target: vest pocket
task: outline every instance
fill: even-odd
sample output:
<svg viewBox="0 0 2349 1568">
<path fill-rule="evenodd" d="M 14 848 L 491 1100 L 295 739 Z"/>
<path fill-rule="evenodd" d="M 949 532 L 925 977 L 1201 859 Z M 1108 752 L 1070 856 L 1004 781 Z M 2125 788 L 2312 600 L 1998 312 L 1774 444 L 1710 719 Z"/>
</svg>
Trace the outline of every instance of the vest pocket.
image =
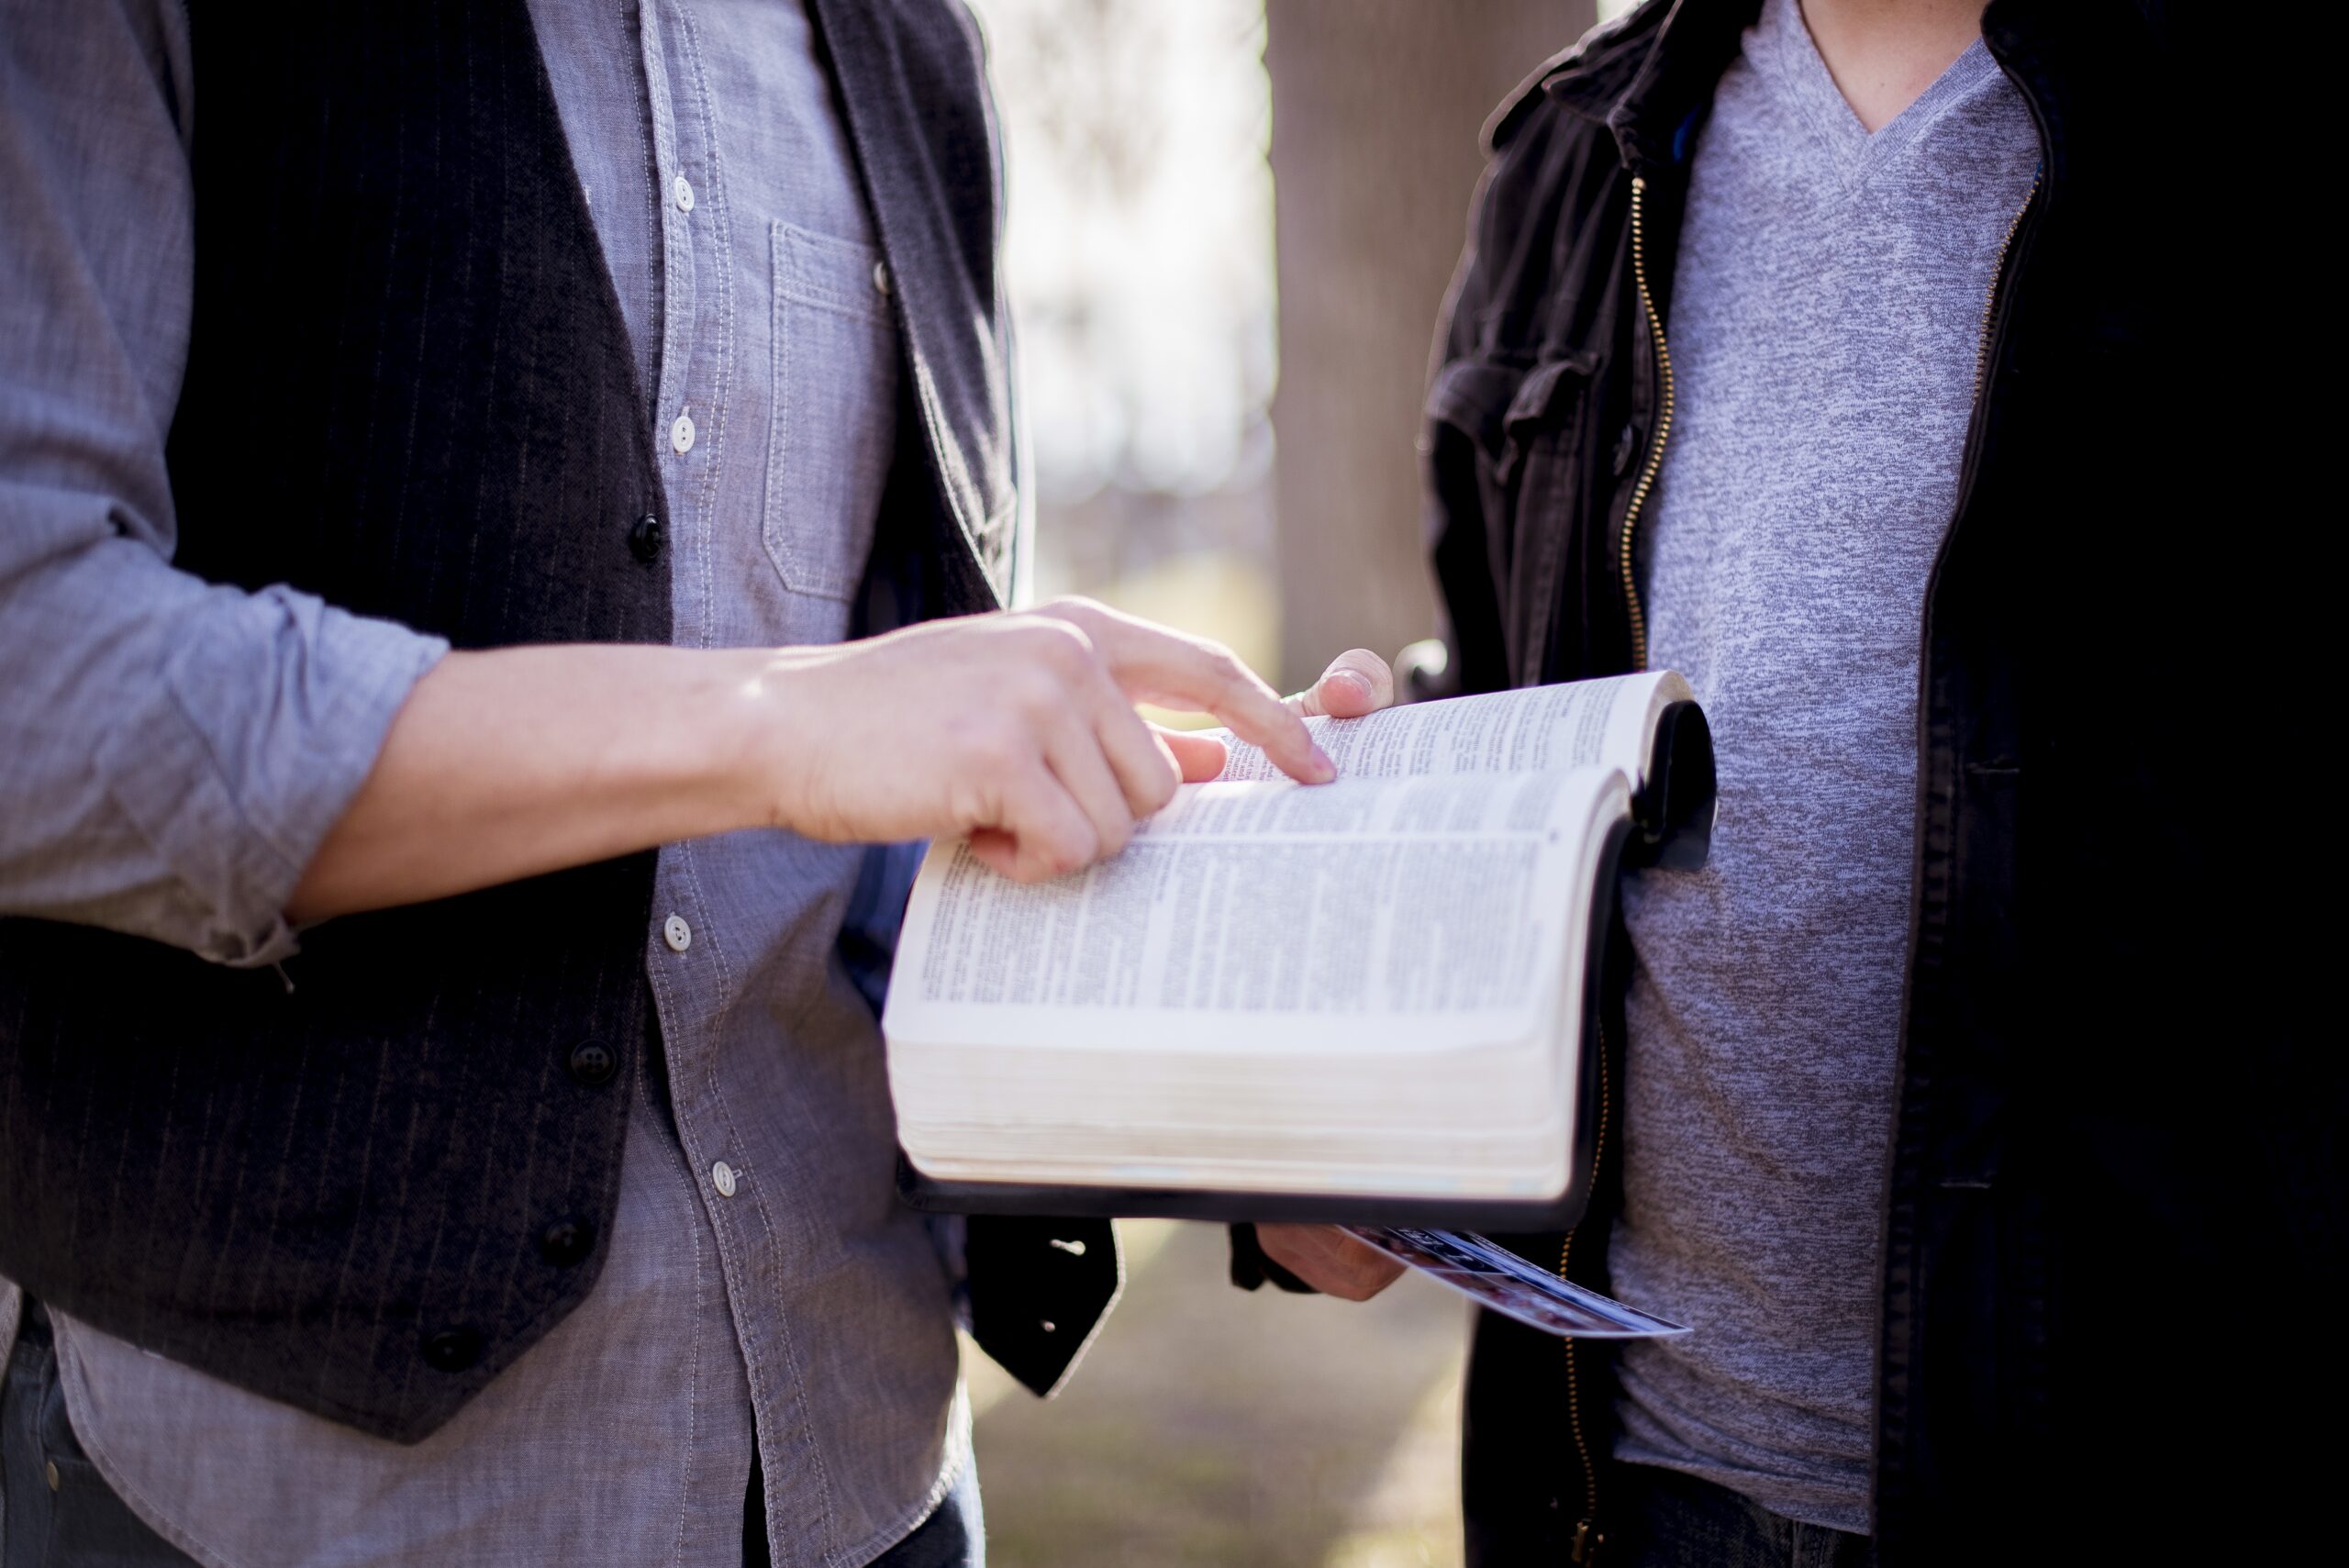
<svg viewBox="0 0 2349 1568">
<path fill-rule="evenodd" d="M 765 547 L 786 587 L 797 593 L 840 601 L 853 597 L 863 576 L 893 450 L 897 370 L 895 330 L 881 256 L 872 248 L 777 222 L 772 223 L 771 410 L 763 528 Z"/>
</svg>

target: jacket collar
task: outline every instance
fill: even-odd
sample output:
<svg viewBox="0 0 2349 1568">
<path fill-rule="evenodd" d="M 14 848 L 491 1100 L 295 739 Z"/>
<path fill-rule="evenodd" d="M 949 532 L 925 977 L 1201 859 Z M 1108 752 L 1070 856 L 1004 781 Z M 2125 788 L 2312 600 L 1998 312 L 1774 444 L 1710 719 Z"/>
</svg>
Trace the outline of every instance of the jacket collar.
<svg viewBox="0 0 2349 1568">
<path fill-rule="evenodd" d="M 1761 0 L 1651 0 L 1648 4 L 1588 35 L 1580 44 L 1543 68 L 1534 80 L 1543 96 L 1607 128 L 1616 139 L 1625 168 L 1650 176 L 1686 161 L 1694 128 L 1721 73 L 1737 55 L 1742 33 L 1758 17 Z"/>
</svg>

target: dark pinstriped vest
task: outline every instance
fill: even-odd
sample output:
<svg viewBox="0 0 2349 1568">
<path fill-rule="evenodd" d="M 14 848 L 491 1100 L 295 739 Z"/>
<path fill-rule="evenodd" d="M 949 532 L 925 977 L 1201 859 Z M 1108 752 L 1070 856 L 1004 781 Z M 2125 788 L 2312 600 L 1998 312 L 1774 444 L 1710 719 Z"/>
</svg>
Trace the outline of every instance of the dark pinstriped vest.
<svg viewBox="0 0 2349 1568">
<path fill-rule="evenodd" d="M 378 1434 L 411 1440 L 430 1431 L 576 1304 L 594 1283 L 616 1195 L 629 1079 L 645 1034 L 649 854 L 437 903 L 334 921 L 306 934 L 291 990 L 276 973 L 226 971 L 157 943 L 48 922 L 0 921 L 0 1273 L 101 1329 L 256 1391 Z M 248 587 L 280 582 L 477 647 L 560 640 L 665 642 L 670 628 L 668 573 L 629 548 L 633 522 L 665 510 L 626 337 L 522 0 L 214 9 L 195 17 L 197 278 L 191 361 L 168 451 L 187 571 Z M 910 397 L 868 588 L 867 626 L 990 606 L 1009 580 L 1016 538 L 990 128 L 967 22 L 937 0 L 814 4 L 903 308 Z M 1050 1385 L 1081 1333 L 1030 1347 L 1019 1326 L 1041 1315 L 1087 1324 L 1115 1292 L 1115 1269 L 1074 1275 L 1042 1235 L 973 1239 L 1001 1284 L 973 1279 L 983 1332 L 996 1318 L 996 1354 L 1030 1384 Z"/>
</svg>

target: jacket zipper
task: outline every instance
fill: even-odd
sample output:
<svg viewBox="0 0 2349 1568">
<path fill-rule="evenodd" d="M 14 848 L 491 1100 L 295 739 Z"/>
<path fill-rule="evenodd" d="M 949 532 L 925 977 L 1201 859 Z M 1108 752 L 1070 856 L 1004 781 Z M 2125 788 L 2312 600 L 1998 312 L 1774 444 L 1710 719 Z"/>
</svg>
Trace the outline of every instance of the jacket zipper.
<svg viewBox="0 0 2349 1568">
<path fill-rule="evenodd" d="M 1644 670 L 1647 665 L 1647 628 L 1634 574 L 1633 550 L 1636 523 L 1657 477 L 1675 410 L 1674 373 L 1663 325 L 1649 285 L 1644 260 L 1643 200 L 1647 186 L 1643 175 L 1632 177 L 1630 216 L 1631 253 L 1637 294 L 1653 337 L 1660 380 L 1659 413 L 1654 435 L 1628 506 L 1622 528 L 1619 561 L 1632 647 L 1632 670 Z"/>
<path fill-rule="evenodd" d="M 1972 395 L 1976 410 L 1980 407 L 1996 321 L 1996 309 L 2004 280 L 2009 252 L 2043 181 L 2043 172 L 2035 175 L 2032 185 L 2011 218 L 1998 246 L 1981 315 Z"/>
<path fill-rule="evenodd" d="M 1569 1562 L 1580 1568 L 1593 1562 L 1603 1539 L 1596 1529 L 1597 1507 L 1596 1465 L 1582 1414 L 1577 1373 L 1577 1341 L 1570 1337 L 1564 1340 L 1567 1389 L 1569 1429 L 1583 1473 L 1585 1485 L 1582 1516 L 1575 1529 L 1569 1546 Z M 1611 1118 L 1611 1085 L 1602 1019 L 1598 1029 L 1600 1107 L 1591 1168 L 1591 1187 L 1595 1193 Z M 1562 1243 L 1557 1271 L 1560 1279 L 1566 1279 L 1576 1229 L 1568 1229 Z"/>
</svg>

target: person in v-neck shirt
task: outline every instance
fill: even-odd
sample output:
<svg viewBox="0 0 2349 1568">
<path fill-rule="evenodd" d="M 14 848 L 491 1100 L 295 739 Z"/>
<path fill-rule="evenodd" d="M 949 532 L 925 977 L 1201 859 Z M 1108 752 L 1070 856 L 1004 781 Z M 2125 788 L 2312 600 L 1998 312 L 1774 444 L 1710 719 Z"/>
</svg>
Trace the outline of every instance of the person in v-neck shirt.
<svg viewBox="0 0 2349 1568">
<path fill-rule="evenodd" d="M 1838 83 L 1882 73 L 1865 64 L 1832 71 L 1798 0 L 1765 0 L 1698 135 L 1674 283 L 1670 338 L 1679 407 L 1635 562 L 1650 619 L 1651 663 L 1685 673 L 1714 727 L 1720 795 L 1712 856 L 1702 871 L 1642 873 L 1627 882 L 1624 908 L 1634 948 L 1623 1121 L 1625 1202 L 1609 1252 L 1620 1295 L 1698 1329 L 1684 1339 L 1632 1342 L 1622 1356 L 1619 1458 L 1703 1477 L 1798 1522 L 1862 1535 L 1871 1528 L 1877 1251 L 1898 1060 L 1915 823 L 1917 684 L 1926 586 L 1955 508 L 1984 305 L 2007 233 L 2033 186 L 2041 147 L 2026 105 L 1976 34 L 1901 107 L 1863 94 L 1873 127 Z"/>
</svg>

